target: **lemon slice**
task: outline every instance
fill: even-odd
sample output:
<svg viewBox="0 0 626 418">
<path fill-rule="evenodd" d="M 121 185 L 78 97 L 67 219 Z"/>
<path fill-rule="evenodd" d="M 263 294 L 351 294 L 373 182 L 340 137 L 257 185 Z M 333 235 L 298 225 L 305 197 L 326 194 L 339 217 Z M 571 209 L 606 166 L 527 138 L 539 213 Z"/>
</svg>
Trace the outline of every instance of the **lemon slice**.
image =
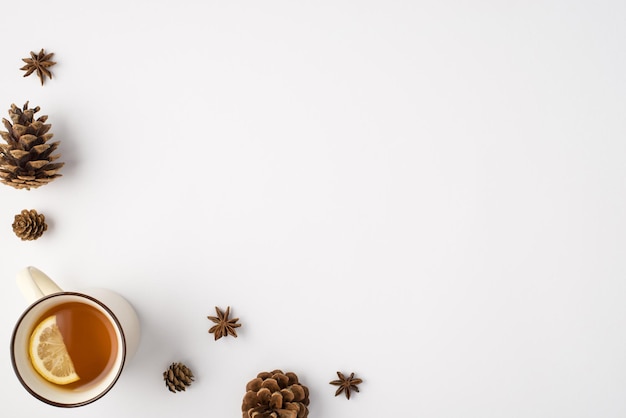
<svg viewBox="0 0 626 418">
<path fill-rule="evenodd" d="M 42 377 L 51 382 L 60 385 L 65 385 L 76 381 L 80 379 L 76 372 L 72 361 L 65 346 L 61 333 L 56 323 L 56 316 L 52 315 L 43 320 L 35 329 L 31 335 L 30 341 L 29 352 L 32 365 Z"/>
</svg>

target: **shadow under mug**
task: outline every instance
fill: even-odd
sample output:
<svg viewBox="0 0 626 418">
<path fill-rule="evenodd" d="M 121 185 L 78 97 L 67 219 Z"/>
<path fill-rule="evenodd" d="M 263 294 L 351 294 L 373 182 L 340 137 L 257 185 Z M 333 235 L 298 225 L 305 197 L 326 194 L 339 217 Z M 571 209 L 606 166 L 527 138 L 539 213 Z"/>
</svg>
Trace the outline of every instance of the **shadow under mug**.
<svg viewBox="0 0 626 418">
<path fill-rule="evenodd" d="M 27 300 L 32 303 L 22 314 L 15 325 L 11 341 L 10 351 L 13 368 L 18 379 L 27 391 L 39 400 L 57 407 L 77 407 L 89 404 L 99 399 L 109 392 L 118 380 L 127 362 L 137 352 L 140 336 L 140 324 L 135 311 L 129 303 L 117 293 L 104 289 L 93 289 L 84 293 L 63 291 L 44 273 L 33 267 L 28 267 L 18 272 L 18 286 Z M 65 303 L 79 303 L 96 310 L 111 326 L 116 344 L 115 352 L 112 356 L 112 362 L 102 374 L 87 384 L 72 388 L 52 383 L 42 377 L 34 368 L 30 359 L 29 348 L 31 335 L 44 314 Z"/>
</svg>

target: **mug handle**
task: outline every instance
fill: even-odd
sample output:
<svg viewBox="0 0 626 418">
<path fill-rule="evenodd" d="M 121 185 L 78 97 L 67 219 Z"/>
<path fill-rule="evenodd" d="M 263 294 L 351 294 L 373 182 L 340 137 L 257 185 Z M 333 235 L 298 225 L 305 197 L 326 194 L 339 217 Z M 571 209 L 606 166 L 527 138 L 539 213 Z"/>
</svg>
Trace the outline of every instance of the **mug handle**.
<svg viewBox="0 0 626 418">
<path fill-rule="evenodd" d="M 18 272 L 17 279 L 18 287 L 28 303 L 33 303 L 43 297 L 50 294 L 62 292 L 63 290 L 51 279 L 44 273 L 35 267 L 29 266 Z"/>
</svg>

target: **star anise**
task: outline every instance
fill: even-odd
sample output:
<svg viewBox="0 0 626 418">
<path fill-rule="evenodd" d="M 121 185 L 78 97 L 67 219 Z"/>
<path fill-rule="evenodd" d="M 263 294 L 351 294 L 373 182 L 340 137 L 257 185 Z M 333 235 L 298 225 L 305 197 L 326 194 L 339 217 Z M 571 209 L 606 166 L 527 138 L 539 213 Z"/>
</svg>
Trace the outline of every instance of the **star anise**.
<svg viewBox="0 0 626 418">
<path fill-rule="evenodd" d="M 354 373 L 351 373 L 347 379 L 342 373 L 338 371 L 337 374 L 339 378 L 338 380 L 334 380 L 329 383 L 332 385 L 340 386 L 335 393 L 335 397 L 339 395 L 343 392 L 345 392 L 346 398 L 350 399 L 351 390 L 359 392 L 358 386 L 357 385 L 363 383 L 362 379 L 354 378 Z"/>
<path fill-rule="evenodd" d="M 55 53 L 51 53 L 45 54 L 43 47 L 40 52 L 36 54 L 32 51 L 30 52 L 31 58 L 25 58 L 21 59 L 27 64 L 19 69 L 26 71 L 24 77 L 31 75 L 35 70 L 37 75 L 41 81 L 41 85 L 43 85 L 46 77 L 52 79 L 52 73 L 47 69 L 57 63 L 50 60 Z"/>
<path fill-rule="evenodd" d="M 209 329 L 208 333 L 214 333 L 215 341 L 223 337 L 230 335 L 234 337 L 238 337 L 237 336 L 235 329 L 242 325 L 236 322 L 240 319 L 239 318 L 229 319 L 230 311 L 230 307 L 227 307 L 226 311 L 222 312 L 218 307 L 215 307 L 217 313 L 217 317 L 213 316 L 208 316 L 207 318 L 217 324 Z"/>
</svg>

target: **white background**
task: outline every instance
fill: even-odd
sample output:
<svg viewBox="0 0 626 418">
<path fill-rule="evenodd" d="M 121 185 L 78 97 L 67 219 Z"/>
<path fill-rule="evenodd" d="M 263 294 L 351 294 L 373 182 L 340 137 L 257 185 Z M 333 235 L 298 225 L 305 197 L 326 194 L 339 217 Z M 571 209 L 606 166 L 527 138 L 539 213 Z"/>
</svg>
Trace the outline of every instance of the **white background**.
<svg viewBox="0 0 626 418">
<path fill-rule="evenodd" d="M 0 69 L 0 113 L 27 100 L 48 116 L 65 165 L 62 179 L 30 192 L 0 185 L 0 359 L 2 417 L 238 417 L 246 383 L 262 370 L 295 371 L 311 393 L 310 418 L 377 417 L 626 417 L 626 180 L 626 5 L 623 1 L 353 0 L 291 1 L 37 1 L 4 3 L 2 9 Z M 67 290 L 104 286 L 124 294 L 138 311 L 144 328 L 140 350 L 112 392 L 92 405 L 69 411 L 37 402 L 20 386 L 11 369 L 8 347 L 13 325 L 26 305 L 14 282 L 17 271 L 29 264 L 41 268 Z M 12 232 L 13 217 L 23 209 L 35 209 L 45 215 L 50 229 L 36 242 L 21 242 Z M 41 86 L 35 76 L 23 78 L 21 58 L 42 48 L 55 53 L 54 79 Z M 229 305 L 242 324 L 238 337 L 213 341 L 206 316 Z M 173 361 L 184 361 L 198 377 L 186 393 L 170 394 L 163 385 L 161 373 Z M 347 402 L 328 383 L 339 369 L 365 379 L 360 392 Z"/>
</svg>

